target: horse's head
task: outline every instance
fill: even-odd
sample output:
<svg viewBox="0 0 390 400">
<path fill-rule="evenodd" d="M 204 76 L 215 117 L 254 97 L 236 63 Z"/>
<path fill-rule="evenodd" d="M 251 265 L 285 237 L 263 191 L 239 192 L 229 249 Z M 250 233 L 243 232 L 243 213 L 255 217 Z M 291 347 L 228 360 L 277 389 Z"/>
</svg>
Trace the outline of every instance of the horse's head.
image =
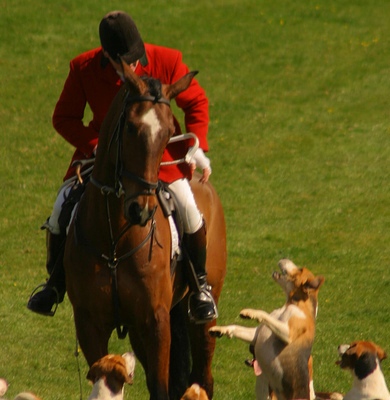
<svg viewBox="0 0 390 400">
<path fill-rule="evenodd" d="M 126 219 L 133 224 L 145 225 L 152 217 L 157 207 L 156 189 L 157 189 L 159 167 L 164 150 L 175 131 L 173 116 L 170 106 L 170 100 L 186 89 L 197 72 L 191 72 L 172 85 L 161 84 L 158 80 L 150 78 L 145 79 L 139 78 L 126 63 L 122 62 L 125 81 L 125 100 L 123 118 L 118 135 L 118 152 L 116 156 L 118 180 L 119 178 L 125 195 L 124 206 Z"/>
</svg>

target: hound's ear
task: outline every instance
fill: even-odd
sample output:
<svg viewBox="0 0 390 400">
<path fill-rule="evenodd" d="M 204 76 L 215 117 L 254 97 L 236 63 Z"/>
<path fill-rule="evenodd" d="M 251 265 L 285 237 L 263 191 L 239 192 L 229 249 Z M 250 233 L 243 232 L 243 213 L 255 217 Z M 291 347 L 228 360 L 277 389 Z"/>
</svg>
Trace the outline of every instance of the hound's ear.
<svg viewBox="0 0 390 400">
<path fill-rule="evenodd" d="M 381 361 L 387 358 L 387 354 L 380 346 L 376 345 L 376 352 L 379 360 Z"/>
<path fill-rule="evenodd" d="M 319 289 L 320 286 L 324 283 L 325 279 L 323 276 L 318 276 L 313 279 L 308 280 L 305 284 L 306 287 L 310 289 L 315 289 L 315 290 Z"/>
<path fill-rule="evenodd" d="M 93 365 L 89 370 L 87 374 L 86 379 L 92 382 L 93 383 L 95 383 L 97 377 L 96 374 L 96 367 Z"/>
<path fill-rule="evenodd" d="M 345 355 L 350 356 L 351 356 L 358 353 L 358 342 L 352 342 L 348 348 L 344 353 Z M 359 355 L 360 357 L 360 353 L 359 351 Z"/>
<path fill-rule="evenodd" d="M 312 289 L 316 290 L 317 289 L 321 286 L 324 281 L 325 280 L 323 276 L 319 276 L 315 277 L 307 268 L 304 267 L 299 269 L 300 273 L 296 274 L 295 282 L 296 286 L 300 286 L 305 291 Z"/>
</svg>

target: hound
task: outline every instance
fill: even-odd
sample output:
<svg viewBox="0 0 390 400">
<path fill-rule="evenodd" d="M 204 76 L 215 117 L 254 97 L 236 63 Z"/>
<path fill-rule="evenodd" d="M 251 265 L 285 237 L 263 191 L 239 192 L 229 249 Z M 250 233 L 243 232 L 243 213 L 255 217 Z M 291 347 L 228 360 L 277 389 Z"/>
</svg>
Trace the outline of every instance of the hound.
<svg viewBox="0 0 390 400">
<path fill-rule="evenodd" d="M 315 276 L 306 268 L 299 268 L 291 261 L 287 259 L 281 259 L 278 264 L 281 272 L 274 272 L 272 278 L 281 286 L 287 297 L 286 303 L 280 308 L 268 313 L 261 310 L 245 309 L 240 312 L 240 317 L 258 320 L 260 324 L 257 328 L 249 328 L 236 325 L 222 326 L 217 326 L 210 328 L 209 332 L 212 336 L 219 337 L 225 335 L 230 338 L 235 337 L 252 344 L 255 356 L 254 365 L 256 376 L 256 400 L 267 399 L 271 392 L 277 400 L 315 398 L 311 370 L 312 364 L 311 353 L 315 332 L 315 321 L 317 312 L 318 292 L 325 279 L 321 276 Z"/>
<path fill-rule="evenodd" d="M 180 400 L 209 400 L 206 391 L 197 384 L 193 384 L 190 388 L 187 389 L 183 396 Z"/>
<path fill-rule="evenodd" d="M 92 393 L 87 400 L 123 400 L 124 390 L 124 383 L 132 384 L 133 380 L 135 365 L 135 357 L 134 353 L 126 353 L 121 356 L 119 355 L 107 355 L 96 362 L 92 365 L 86 377 L 93 383 Z"/>
<path fill-rule="evenodd" d="M 339 345 L 338 350 L 341 360 L 336 362 L 342 369 L 349 370 L 353 377 L 353 382 L 351 390 L 344 396 L 344 400 L 356 400 L 371 399 L 390 400 L 390 394 L 386 384 L 384 376 L 381 369 L 381 361 L 387 357 L 385 351 L 373 342 L 365 341 L 356 341 L 350 344 Z"/>
</svg>

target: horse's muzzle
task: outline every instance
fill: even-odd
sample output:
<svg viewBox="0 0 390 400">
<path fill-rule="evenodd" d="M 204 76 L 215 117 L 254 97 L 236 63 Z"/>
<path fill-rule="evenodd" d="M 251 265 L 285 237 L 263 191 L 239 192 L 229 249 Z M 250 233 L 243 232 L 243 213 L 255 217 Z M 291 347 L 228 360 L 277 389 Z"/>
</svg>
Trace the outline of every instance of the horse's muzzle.
<svg viewBox="0 0 390 400">
<path fill-rule="evenodd" d="M 125 208 L 125 217 L 131 224 L 136 225 L 145 226 L 148 221 L 152 219 L 154 215 L 156 210 L 157 205 L 149 209 L 149 204 L 150 203 L 146 202 L 144 207 L 141 207 L 137 201 L 132 201 L 129 206 Z"/>
</svg>

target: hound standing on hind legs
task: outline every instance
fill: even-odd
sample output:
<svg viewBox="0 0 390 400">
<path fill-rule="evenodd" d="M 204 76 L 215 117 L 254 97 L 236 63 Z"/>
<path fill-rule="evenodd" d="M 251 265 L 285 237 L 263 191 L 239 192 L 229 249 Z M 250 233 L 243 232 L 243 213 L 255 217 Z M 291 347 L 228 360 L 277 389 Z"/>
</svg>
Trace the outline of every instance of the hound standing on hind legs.
<svg viewBox="0 0 390 400">
<path fill-rule="evenodd" d="M 312 374 L 312 366 L 311 353 L 315 332 L 315 320 L 317 311 L 318 291 L 325 279 L 321 276 L 314 276 L 307 268 L 299 268 L 291 261 L 287 259 L 281 259 L 278 264 L 281 272 L 274 272 L 272 277 L 283 289 L 287 297 L 286 304 L 270 313 L 261 310 L 245 309 L 240 312 L 240 317 L 258 320 L 260 324 L 257 328 L 249 328 L 236 325 L 210 327 L 209 334 L 215 337 L 225 336 L 238 338 L 253 345 L 255 357 L 256 387 L 256 400 L 263 400 L 268 399 L 271 390 L 273 397 L 279 400 L 300 399 L 314 399 L 315 395 L 311 378 Z"/>
</svg>

